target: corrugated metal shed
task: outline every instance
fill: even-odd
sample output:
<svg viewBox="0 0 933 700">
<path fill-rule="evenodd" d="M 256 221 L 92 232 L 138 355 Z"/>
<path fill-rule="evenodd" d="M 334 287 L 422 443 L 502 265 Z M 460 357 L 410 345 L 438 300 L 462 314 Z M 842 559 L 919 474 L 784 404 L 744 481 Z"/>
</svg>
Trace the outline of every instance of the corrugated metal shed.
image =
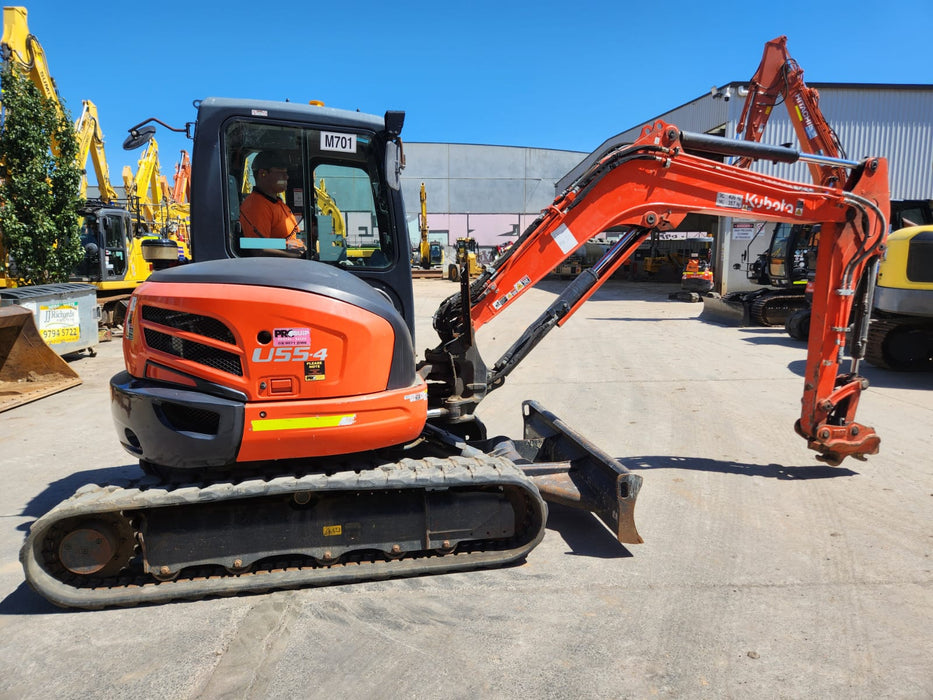
<svg viewBox="0 0 933 700">
<path fill-rule="evenodd" d="M 809 87 L 819 90 L 821 111 L 837 134 L 849 159 L 857 160 L 876 156 L 885 157 L 889 163 L 891 198 L 896 200 L 913 199 L 933 199 L 933 85 L 810 83 Z M 744 101 L 745 83 L 731 83 L 718 89 L 719 96 L 706 95 L 655 117 L 674 124 L 683 130 L 710 133 L 720 132 L 728 138 L 737 138 L 736 129 Z M 797 148 L 799 144 L 786 110 L 778 104 L 767 125 L 761 142 L 776 145 L 790 143 Z M 810 181 L 809 172 L 804 164 L 777 164 L 758 162 L 751 169 L 787 179 Z M 605 144 L 627 143 L 635 139 L 644 125 L 639 124 L 609 140 Z M 567 184 L 570 173 L 556 184 L 559 189 Z M 731 99 L 724 99 L 727 90 Z"/>
</svg>

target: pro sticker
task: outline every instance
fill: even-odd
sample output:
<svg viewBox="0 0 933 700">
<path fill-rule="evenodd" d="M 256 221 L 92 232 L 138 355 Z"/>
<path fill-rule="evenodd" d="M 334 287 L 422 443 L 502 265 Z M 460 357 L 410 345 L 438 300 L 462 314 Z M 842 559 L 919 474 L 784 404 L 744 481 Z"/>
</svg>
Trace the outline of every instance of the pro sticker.
<svg viewBox="0 0 933 700">
<path fill-rule="evenodd" d="M 289 346 L 293 347 L 298 346 L 310 346 L 310 328 L 276 328 L 273 332 L 273 346 L 278 347 Z"/>
</svg>

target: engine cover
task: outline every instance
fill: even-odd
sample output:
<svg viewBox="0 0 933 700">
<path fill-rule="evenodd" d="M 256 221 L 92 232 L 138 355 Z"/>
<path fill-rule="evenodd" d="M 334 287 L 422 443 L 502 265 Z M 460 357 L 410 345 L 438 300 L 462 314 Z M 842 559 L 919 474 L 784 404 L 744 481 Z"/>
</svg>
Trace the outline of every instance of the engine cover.
<svg viewBox="0 0 933 700">
<path fill-rule="evenodd" d="M 219 466 L 230 462 L 231 439 L 237 437 L 236 462 L 343 454 L 402 443 L 418 436 L 427 418 L 427 391 L 416 371 L 411 339 L 403 319 L 380 294 L 348 272 L 309 260 L 241 259 L 196 264 L 156 273 L 133 294 L 124 329 L 124 353 L 127 372 L 112 379 L 114 416 L 123 446 L 143 460 L 175 467 Z"/>
</svg>

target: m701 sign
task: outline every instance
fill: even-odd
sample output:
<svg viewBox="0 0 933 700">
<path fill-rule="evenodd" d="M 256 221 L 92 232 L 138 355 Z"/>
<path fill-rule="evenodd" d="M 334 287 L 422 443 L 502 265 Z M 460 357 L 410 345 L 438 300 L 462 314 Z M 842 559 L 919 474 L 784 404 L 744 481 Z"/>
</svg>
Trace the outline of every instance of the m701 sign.
<svg viewBox="0 0 933 700">
<path fill-rule="evenodd" d="M 326 151 L 333 151 L 349 153 L 357 153 L 357 143 L 355 134 L 350 134 L 327 132 L 321 132 L 321 136 L 320 149 Z"/>
</svg>

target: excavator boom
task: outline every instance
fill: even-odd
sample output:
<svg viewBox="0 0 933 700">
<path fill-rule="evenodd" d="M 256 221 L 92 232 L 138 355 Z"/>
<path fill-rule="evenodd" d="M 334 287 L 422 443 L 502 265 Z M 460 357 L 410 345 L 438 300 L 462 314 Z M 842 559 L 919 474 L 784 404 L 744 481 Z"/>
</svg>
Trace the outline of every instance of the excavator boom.
<svg viewBox="0 0 933 700">
<path fill-rule="evenodd" d="M 60 118 L 64 116 L 64 112 L 55 83 L 50 72 L 43 48 L 35 36 L 28 31 L 27 10 L 23 7 L 4 7 L 3 14 L 4 29 L 0 49 L 4 62 L 19 67 L 38 89 L 42 96 L 52 101 Z M 53 151 L 57 157 L 57 144 L 53 144 Z"/>
<path fill-rule="evenodd" d="M 699 134 L 689 134 L 661 121 L 645 127 L 636 143 L 609 151 L 585 172 L 526 231 L 513 246 L 463 292 L 447 300 L 435 316 L 435 326 L 443 342 L 429 356 L 423 368 L 427 377 L 462 391 L 444 396 L 441 406 L 458 415 L 469 415 L 488 390 L 494 389 L 549 329 L 562 324 L 637 248 L 652 230 L 672 230 L 690 213 L 754 217 L 760 220 L 822 225 L 817 279 L 823 281 L 815 296 L 802 414 L 797 429 L 828 462 L 838 463 L 847 455 L 859 457 L 877 452 L 878 441 L 872 429 L 854 423 L 854 413 L 864 381 L 857 375 L 858 353 L 849 374 L 837 376 L 847 332 L 862 338 L 865 327 L 851 329 L 847 323 L 860 279 L 878 262 L 886 233 L 885 214 L 889 200 L 886 161 L 871 158 L 855 167 L 847 191 L 804 185 L 754 173 L 695 155 L 698 151 L 790 162 L 815 158 L 787 148 L 747 144 Z M 499 314 L 595 234 L 620 226 L 629 230 L 592 270 L 584 272 L 487 374 L 472 344 L 472 333 Z M 865 289 L 857 303 L 866 304 Z"/>
<path fill-rule="evenodd" d="M 182 150 L 180 154 L 180 161 L 176 164 L 172 190 L 172 199 L 175 204 L 187 204 L 190 200 L 190 181 L 191 167 L 190 156 L 187 151 Z"/>
<path fill-rule="evenodd" d="M 118 196 L 110 182 L 109 167 L 107 163 L 104 147 L 104 141 L 99 121 L 96 105 L 89 100 L 84 100 L 82 113 L 78 119 L 75 128 L 79 145 L 78 164 L 86 171 L 87 156 L 91 157 L 97 180 L 100 200 L 107 204 L 117 201 Z M 80 194 L 82 198 L 86 197 L 87 185 L 87 178 L 85 173 L 82 177 Z"/>
<path fill-rule="evenodd" d="M 152 225 L 158 220 L 163 194 L 160 182 L 160 170 L 158 156 L 158 143 L 154 138 L 149 141 L 146 148 L 137 163 L 137 170 L 134 176 L 129 166 L 125 166 L 123 172 L 123 179 L 128 198 L 136 198 L 141 215 L 145 221 Z"/>
</svg>

